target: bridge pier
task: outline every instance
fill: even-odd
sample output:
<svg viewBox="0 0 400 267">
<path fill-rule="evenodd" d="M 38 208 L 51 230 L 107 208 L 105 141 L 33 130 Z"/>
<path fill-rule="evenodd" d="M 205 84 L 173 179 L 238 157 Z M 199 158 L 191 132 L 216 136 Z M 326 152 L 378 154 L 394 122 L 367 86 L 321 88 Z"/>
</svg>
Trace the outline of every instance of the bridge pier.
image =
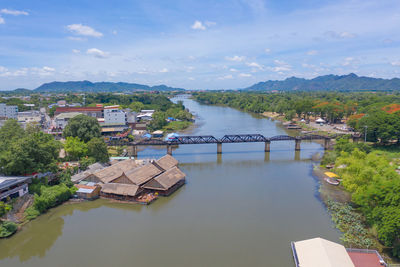
<svg viewBox="0 0 400 267">
<path fill-rule="evenodd" d="M 219 142 L 217 144 L 217 154 L 222 154 L 222 144 L 223 143 Z"/>
<path fill-rule="evenodd" d="M 137 158 L 137 146 L 135 145 L 131 145 L 133 146 L 128 146 L 127 148 L 128 156 L 131 157 Z"/>
<path fill-rule="evenodd" d="M 167 154 L 172 155 L 172 146 L 171 145 L 167 145 Z"/>
<path fill-rule="evenodd" d="M 328 150 L 330 145 L 330 138 L 325 138 L 324 141 L 324 150 Z"/>
<path fill-rule="evenodd" d="M 301 147 L 300 148 L 301 143 L 301 139 L 295 139 L 295 151 L 300 151 Z"/>
<path fill-rule="evenodd" d="M 263 151 L 267 152 L 270 152 L 270 141 L 266 141 L 265 144 L 265 150 Z"/>
</svg>

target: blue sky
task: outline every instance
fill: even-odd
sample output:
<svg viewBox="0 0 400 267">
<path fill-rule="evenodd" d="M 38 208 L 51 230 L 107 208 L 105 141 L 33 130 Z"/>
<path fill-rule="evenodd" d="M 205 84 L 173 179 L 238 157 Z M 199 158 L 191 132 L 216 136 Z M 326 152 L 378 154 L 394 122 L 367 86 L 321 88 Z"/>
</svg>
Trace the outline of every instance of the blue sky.
<svg viewBox="0 0 400 267">
<path fill-rule="evenodd" d="M 280 80 L 292 76 L 309 78 L 326 74 L 346 74 L 353 72 L 359 75 L 388 78 L 400 76 L 400 0 L 348 0 L 344 1 L 302 0 L 226 0 L 212 1 L 176 0 L 116 1 L 62 0 L 56 1 L 0 0 L 0 90 L 16 89 L 20 87 L 32 89 L 45 82 L 75 80 L 135 82 L 152 85 L 160 84 L 191 89 L 222 89 L 247 87 L 256 82 L 274 79 Z"/>
</svg>

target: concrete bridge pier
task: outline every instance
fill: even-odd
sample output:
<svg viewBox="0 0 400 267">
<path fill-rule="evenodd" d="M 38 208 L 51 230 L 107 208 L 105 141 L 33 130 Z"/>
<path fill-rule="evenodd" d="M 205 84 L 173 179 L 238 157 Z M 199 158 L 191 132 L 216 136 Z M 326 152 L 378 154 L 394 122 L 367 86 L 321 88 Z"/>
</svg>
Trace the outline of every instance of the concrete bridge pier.
<svg viewBox="0 0 400 267">
<path fill-rule="evenodd" d="M 329 149 L 330 143 L 330 138 L 325 138 L 324 141 L 324 150 L 325 150 Z"/>
<path fill-rule="evenodd" d="M 171 145 L 167 145 L 167 154 L 172 155 L 172 146 Z"/>
<path fill-rule="evenodd" d="M 270 152 L 270 141 L 266 141 L 265 144 L 265 150 L 263 151 L 267 152 Z"/>
<path fill-rule="evenodd" d="M 301 139 L 295 139 L 295 151 L 300 151 L 301 147 L 300 144 L 301 146 Z"/>
<path fill-rule="evenodd" d="M 222 154 L 222 143 L 218 142 L 217 145 L 217 154 Z"/>
<path fill-rule="evenodd" d="M 136 158 L 137 156 L 137 146 L 135 145 L 131 145 L 133 146 L 128 146 L 127 149 L 128 155 L 129 157 L 133 157 Z"/>
</svg>

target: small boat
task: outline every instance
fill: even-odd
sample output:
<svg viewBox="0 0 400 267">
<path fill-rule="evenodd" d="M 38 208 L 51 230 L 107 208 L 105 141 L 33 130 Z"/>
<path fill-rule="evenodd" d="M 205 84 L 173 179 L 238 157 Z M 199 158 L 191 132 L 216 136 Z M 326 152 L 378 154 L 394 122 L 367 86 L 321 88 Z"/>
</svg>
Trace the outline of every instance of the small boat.
<svg viewBox="0 0 400 267">
<path fill-rule="evenodd" d="M 335 185 L 336 186 L 340 184 L 340 181 L 334 178 L 330 178 L 327 177 L 323 179 L 328 183 L 332 185 Z"/>
</svg>

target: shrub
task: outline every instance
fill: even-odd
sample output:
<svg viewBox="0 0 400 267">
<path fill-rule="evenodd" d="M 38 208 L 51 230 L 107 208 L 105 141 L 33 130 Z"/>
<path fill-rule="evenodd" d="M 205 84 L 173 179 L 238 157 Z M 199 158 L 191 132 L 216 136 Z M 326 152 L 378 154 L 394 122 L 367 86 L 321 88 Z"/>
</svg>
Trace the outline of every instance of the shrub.
<svg viewBox="0 0 400 267">
<path fill-rule="evenodd" d="M 5 237 L 6 237 L 10 236 L 16 232 L 18 227 L 16 226 L 18 225 L 13 222 L 9 221 L 4 221 L 0 226 L 0 238 Z"/>
</svg>

